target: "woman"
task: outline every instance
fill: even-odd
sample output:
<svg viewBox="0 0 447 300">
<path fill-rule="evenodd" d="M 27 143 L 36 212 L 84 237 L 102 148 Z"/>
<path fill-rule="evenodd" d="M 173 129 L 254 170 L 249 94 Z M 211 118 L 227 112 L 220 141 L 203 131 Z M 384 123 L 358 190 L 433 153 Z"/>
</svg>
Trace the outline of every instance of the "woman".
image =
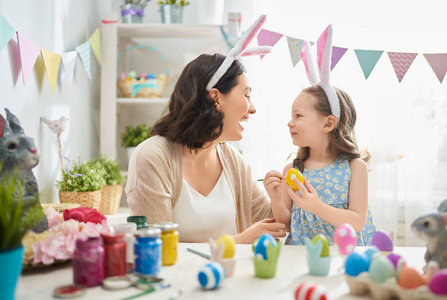
<svg viewBox="0 0 447 300">
<path fill-rule="evenodd" d="M 149 224 L 164 221 L 173 221 L 179 224 L 179 237 L 181 242 L 206 242 L 210 237 L 216 239 L 225 234 L 230 234 L 234 236 L 236 243 L 251 243 L 264 233 L 269 233 L 277 238 L 285 236 L 285 226 L 272 219 L 266 219 L 272 216 L 270 200 L 265 192 L 252 178 L 251 170 L 238 151 L 224 141 L 236 141 L 242 138 L 243 129 L 241 122 L 248 121 L 250 115 L 256 112 L 250 98 L 251 89 L 248 84 L 242 64 L 236 60 L 245 50 L 256 54 L 269 52 L 265 48 L 245 49 L 248 43 L 255 35 L 252 31 L 261 29 L 259 23 L 265 21 L 265 16 L 260 18 L 248 29 L 245 37 L 235 46 L 227 57 L 219 54 L 200 56 L 186 66 L 176 84 L 168 105 L 168 113 L 155 124 L 151 133 L 152 137 L 139 145 L 131 156 L 126 192 L 131 214 L 147 216 Z"/>
</svg>

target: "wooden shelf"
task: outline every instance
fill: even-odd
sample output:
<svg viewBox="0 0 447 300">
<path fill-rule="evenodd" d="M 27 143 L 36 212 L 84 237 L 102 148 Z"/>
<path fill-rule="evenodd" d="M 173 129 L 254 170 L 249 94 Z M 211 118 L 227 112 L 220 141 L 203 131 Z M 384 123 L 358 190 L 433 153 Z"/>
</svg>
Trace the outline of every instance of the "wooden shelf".
<svg viewBox="0 0 447 300">
<path fill-rule="evenodd" d="M 169 100 L 169 98 L 117 98 L 117 103 L 121 105 L 126 105 L 145 104 L 166 104 Z"/>
<path fill-rule="evenodd" d="M 163 38 L 195 38 L 193 39 L 202 38 L 220 38 L 221 34 L 219 25 L 184 24 L 155 24 L 145 23 L 143 24 L 118 24 L 118 36 L 123 37 L 135 38 L 140 37 Z"/>
</svg>

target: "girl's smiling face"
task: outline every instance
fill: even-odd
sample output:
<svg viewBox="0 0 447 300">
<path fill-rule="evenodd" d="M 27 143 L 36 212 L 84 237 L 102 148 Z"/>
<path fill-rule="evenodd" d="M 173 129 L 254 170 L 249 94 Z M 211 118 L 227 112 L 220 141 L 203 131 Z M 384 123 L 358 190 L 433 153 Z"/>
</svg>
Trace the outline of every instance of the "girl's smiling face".
<svg viewBox="0 0 447 300">
<path fill-rule="evenodd" d="M 256 111 L 250 99 L 251 89 L 248 84 L 245 74 L 241 74 L 238 78 L 238 84 L 234 87 L 233 87 L 229 93 L 224 95 L 219 93 L 220 99 L 218 107 L 219 110 L 224 113 L 223 126 L 222 134 L 220 138 L 224 141 L 237 141 L 242 139 L 244 129 L 240 123 L 243 122 L 248 121 L 250 114 L 254 114 Z"/>
<path fill-rule="evenodd" d="M 327 118 L 317 110 L 315 105 L 317 100 L 315 96 L 309 93 L 303 92 L 298 95 L 292 106 L 292 118 L 288 123 L 289 131 L 291 135 L 294 145 L 301 147 L 309 147 L 321 140 L 320 138 L 324 135 L 323 128 Z"/>
</svg>

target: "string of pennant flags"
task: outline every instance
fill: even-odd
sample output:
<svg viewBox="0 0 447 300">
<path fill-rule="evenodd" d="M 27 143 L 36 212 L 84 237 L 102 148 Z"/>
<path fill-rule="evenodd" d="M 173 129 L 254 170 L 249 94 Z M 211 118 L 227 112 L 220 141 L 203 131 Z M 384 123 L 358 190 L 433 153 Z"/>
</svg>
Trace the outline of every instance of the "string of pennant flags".
<svg viewBox="0 0 447 300">
<path fill-rule="evenodd" d="M 258 35 L 258 44 L 261 46 L 270 46 L 274 47 L 277 42 L 284 36 L 286 37 L 293 67 L 295 67 L 301 59 L 301 50 L 305 41 L 301 39 L 296 38 L 272 31 L 262 29 Z M 389 52 L 387 51 L 388 56 L 393 67 L 399 82 L 401 82 L 410 67 L 419 53 Z M 366 80 L 369 77 L 380 58 L 385 51 L 379 50 L 368 50 L 354 49 L 358 61 Z M 434 72 L 441 84 L 443 82 L 447 69 L 447 53 L 423 53 L 423 55 Z M 344 55 L 348 49 L 340 47 L 333 46 L 332 54 L 331 71 Z M 315 43 L 311 42 L 311 46 Z"/>
<path fill-rule="evenodd" d="M 72 87 L 72 83 L 76 62 L 77 55 L 80 59 L 89 79 L 91 79 L 91 55 L 90 48 L 100 65 L 101 63 L 101 45 L 100 24 L 86 42 L 76 47 L 76 50 L 65 52 L 61 54 L 55 53 L 47 50 L 41 49 L 29 41 L 17 31 L 13 27 L 0 13 L 0 53 L 15 35 L 17 39 L 17 49 L 20 59 L 24 86 L 40 54 L 53 92 L 54 94 L 61 62 L 66 74 L 69 86 Z"/>
</svg>

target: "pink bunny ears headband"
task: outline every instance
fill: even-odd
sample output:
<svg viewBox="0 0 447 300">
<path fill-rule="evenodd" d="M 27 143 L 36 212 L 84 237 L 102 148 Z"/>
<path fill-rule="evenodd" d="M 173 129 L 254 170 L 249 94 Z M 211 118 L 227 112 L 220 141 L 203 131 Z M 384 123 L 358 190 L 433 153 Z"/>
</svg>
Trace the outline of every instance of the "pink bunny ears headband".
<svg viewBox="0 0 447 300">
<path fill-rule="evenodd" d="M 305 67 L 308 79 L 309 79 L 311 84 L 320 86 L 326 94 L 330 105 L 332 114 L 337 118 L 337 125 L 340 118 L 340 103 L 335 90 L 330 84 L 330 74 L 332 51 L 332 25 L 329 25 L 318 39 L 317 44 L 317 48 L 318 68 L 316 67 L 311 51 L 311 47 L 308 41 L 304 43 L 301 53 L 301 57 Z"/>
<path fill-rule="evenodd" d="M 245 32 L 239 41 L 231 50 L 221 65 L 211 79 L 207 85 L 206 90 L 208 91 L 212 89 L 227 71 L 235 60 L 242 56 L 260 55 L 264 55 L 269 53 L 273 48 L 269 46 L 259 46 L 246 49 L 248 45 L 255 37 L 260 30 L 266 19 L 266 15 L 261 15 Z"/>
</svg>

